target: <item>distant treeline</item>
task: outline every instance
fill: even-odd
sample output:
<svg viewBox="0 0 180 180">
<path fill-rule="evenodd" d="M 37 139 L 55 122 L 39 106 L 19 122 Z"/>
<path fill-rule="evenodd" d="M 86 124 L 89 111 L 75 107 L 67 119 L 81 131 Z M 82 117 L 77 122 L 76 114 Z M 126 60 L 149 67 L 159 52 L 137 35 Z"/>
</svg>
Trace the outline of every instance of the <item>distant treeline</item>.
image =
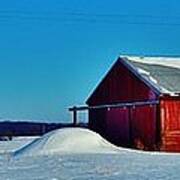
<svg viewBox="0 0 180 180">
<path fill-rule="evenodd" d="M 1 138 L 3 136 L 9 137 L 11 140 L 11 137 L 16 136 L 39 136 L 44 134 L 50 131 L 61 128 L 70 127 L 74 127 L 74 125 L 70 123 L 69 124 L 63 123 L 48 123 L 24 122 L 19 122 L 3 121 L 5 122 L 0 122 L 0 134 Z M 85 125 L 76 125 L 79 126 L 87 126 Z"/>
</svg>

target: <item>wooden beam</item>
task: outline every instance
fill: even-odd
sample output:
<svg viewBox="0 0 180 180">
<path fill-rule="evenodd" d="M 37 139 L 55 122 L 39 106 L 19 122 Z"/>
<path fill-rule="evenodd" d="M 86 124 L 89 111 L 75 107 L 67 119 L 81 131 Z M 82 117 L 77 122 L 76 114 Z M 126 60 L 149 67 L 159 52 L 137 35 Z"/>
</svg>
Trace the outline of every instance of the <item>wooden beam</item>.
<svg viewBox="0 0 180 180">
<path fill-rule="evenodd" d="M 158 100 L 154 100 L 152 101 L 147 101 L 137 102 L 125 103 L 109 104 L 104 105 L 92 106 L 81 106 L 77 107 L 75 106 L 71 108 L 69 108 L 69 111 L 73 111 L 74 113 L 75 109 L 77 111 L 81 111 L 93 109 L 99 109 L 114 108 L 115 108 L 132 107 L 130 106 L 134 107 L 139 106 L 150 105 L 154 105 L 159 104 L 159 101 Z"/>
</svg>

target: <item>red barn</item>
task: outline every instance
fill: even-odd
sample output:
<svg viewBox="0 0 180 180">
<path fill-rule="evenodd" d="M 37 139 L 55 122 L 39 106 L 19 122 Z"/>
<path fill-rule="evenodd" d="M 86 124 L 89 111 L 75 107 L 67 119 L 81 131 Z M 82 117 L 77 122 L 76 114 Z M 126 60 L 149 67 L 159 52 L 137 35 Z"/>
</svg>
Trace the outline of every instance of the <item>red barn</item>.
<svg viewBox="0 0 180 180">
<path fill-rule="evenodd" d="M 113 143 L 117 145 L 147 150 L 180 151 L 180 74 L 180 59 L 176 58 L 150 57 L 139 57 L 123 56 L 118 59 L 86 102 L 89 110 L 89 127 L 93 130 L 99 133 Z"/>
</svg>

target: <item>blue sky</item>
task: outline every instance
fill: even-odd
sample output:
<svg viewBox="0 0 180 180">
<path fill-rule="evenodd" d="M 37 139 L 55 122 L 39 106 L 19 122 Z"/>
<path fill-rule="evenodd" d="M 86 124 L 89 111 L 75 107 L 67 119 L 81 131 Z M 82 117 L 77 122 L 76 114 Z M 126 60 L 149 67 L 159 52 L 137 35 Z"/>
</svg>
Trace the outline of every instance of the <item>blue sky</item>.
<svg viewBox="0 0 180 180">
<path fill-rule="evenodd" d="M 56 122 L 66 121 L 67 122 L 71 120 L 67 108 L 75 104 L 83 104 L 89 95 L 111 65 L 115 61 L 119 54 L 154 54 L 175 55 L 180 54 L 180 2 L 177 0 L 156 0 L 146 1 L 142 0 L 136 1 L 105 0 L 101 1 L 93 0 L 50 0 L 7 0 L 0 3 L 0 82 L 1 86 L 0 91 L 0 117 L 4 118 L 23 119 L 29 119 Z"/>
</svg>

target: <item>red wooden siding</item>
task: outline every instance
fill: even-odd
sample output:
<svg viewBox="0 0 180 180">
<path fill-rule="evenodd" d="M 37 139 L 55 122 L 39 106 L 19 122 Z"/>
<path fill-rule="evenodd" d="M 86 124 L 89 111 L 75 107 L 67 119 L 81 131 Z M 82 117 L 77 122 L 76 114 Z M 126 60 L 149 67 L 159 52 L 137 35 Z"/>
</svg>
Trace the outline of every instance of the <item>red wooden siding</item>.
<svg viewBox="0 0 180 180">
<path fill-rule="evenodd" d="M 113 103 L 128 102 L 136 101 L 153 100 L 157 98 L 154 92 L 142 81 L 137 77 L 129 70 L 128 70 L 126 66 L 119 61 L 118 60 L 114 66 L 113 66 L 111 70 L 96 89 L 89 99 L 88 98 L 87 104 L 92 106 L 95 105 L 109 104 Z"/>
<path fill-rule="evenodd" d="M 133 143 L 133 145 L 137 148 L 149 150 L 153 150 L 156 148 L 157 136 L 156 132 L 157 125 L 156 120 L 157 122 L 157 109 L 156 105 L 151 106 L 152 105 L 148 106 L 143 106 L 131 109 L 131 132 Z"/>
<path fill-rule="evenodd" d="M 90 121 L 90 126 L 91 128 L 105 137 L 114 144 L 127 147 L 132 147 L 147 150 L 153 150 L 157 148 L 157 117 L 157 105 L 144 105 L 146 106 L 119 108 L 115 108 L 96 110 L 91 110 L 90 117 L 94 121 Z"/>
<path fill-rule="evenodd" d="M 175 151 L 179 152 L 180 150 L 180 98 L 176 97 L 178 98 L 165 98 L 161 99 L 160 104 L 161 123 L 161 131 L 162 143 L 162 147 L 161 149 L 165 151 L 171 151 L 175 152 Z"/>
<path fill-rule="evenodd" d="M 106 128 L 106 134 L 110 140 L 114 143 L 118 145 L 125 146 L 129 146 L 141 149 L 152 150 L 156 149 L 157 136 L 156 131 L 157 133 L 157 129 L 156 117 L 157 109 L 156 105 L 151 106 L 147 105 L 146 106 L 136 107 L 122 108 L 118 108 L 112 109 L 107 111 L 107 117 L 105 118 L 107 122 L 105 123 L 107 127 Z"/>
<path fill-rule="evenodd" d="M 129 113 L 129 109 L 127 108 L 114 108 L 116 109 L 111 109 L 107 110 L 106 125 L 106 132 L 108 139 L 114 143 L 115 144 L 125 146 L 129 145 L 130 141 L 130 132 Z"/>
</svg>

